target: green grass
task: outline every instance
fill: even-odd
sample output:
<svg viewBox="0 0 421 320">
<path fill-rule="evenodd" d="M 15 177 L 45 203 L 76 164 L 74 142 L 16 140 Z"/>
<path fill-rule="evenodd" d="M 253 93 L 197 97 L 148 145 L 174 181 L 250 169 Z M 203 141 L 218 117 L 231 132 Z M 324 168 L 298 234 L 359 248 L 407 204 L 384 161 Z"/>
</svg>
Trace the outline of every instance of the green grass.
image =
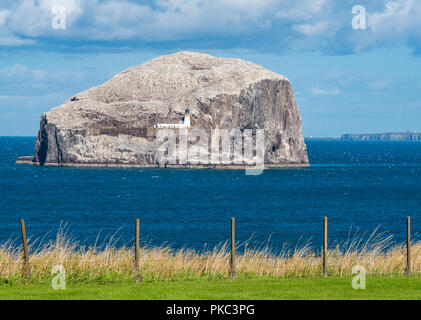
<svg viewBox="0 0 421 320">
<path fill-rule="evenodd" d="M 131 282 L 109 283 L 105 282 L 91 283 L 68 283 L 66 290 L 53 290 L 49 284 L 45 282 L 40 284 L 33 283 L 27 284 L 16 282 L 0 282 L 0 299 L 139 299 L 161 299 L 165 300 L 192 299 L 308 299 L 421 299 L 421 276 L 415 276 L 409 279 L 402 276 L 367 276 L 366 290 L 354 290 L 351 285 L 351 277 L 307 278 L 288 278 L 284 279 L 264 278 L 239 279 L 234 281 L 226 280 L 202 280 L 167 282 L 157 282 L 135 283 Z"/>
</svg>

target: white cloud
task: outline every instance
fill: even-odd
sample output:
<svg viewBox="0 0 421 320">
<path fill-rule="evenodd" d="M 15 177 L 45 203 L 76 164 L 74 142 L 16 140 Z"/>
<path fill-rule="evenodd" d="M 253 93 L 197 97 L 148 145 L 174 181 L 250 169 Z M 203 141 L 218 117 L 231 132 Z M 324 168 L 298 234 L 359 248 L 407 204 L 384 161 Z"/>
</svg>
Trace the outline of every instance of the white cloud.
<svg viewBox="0 0 421 320">
<path fill-rule="evenodd" d="M 357 51 L 359 51 L 376 46 L 407 43 L 409 42 L 418 43 L 419 48 L 421 45 L 421 1 L 407 0 L 399 0 L 395 1 L 386 1 L 382 10 L 371 12 L 367 12 L 367 30 L 364 32 L 358 32 L 358 38 L 354 33 L 354 40 L 356 44 Z"/>
<path fill-rule="evenodd" d="M 17 64 L 1 69 L 0 70 L 0 83 L 6 83 L 9 85 L 21 85 L 30 84 L 32 88 L 36 86 L 41 87 L 45 87 L 51 84 L 64 84 L 62 83 L 70 84 L 77 83 L 83 80 L 85 73 L 80 71 L 58 70 L 49 71 L 44 69 L 31 68 L 25 65 Z"/>
<path fill-rule="evenodd" d="M 326 90 L 327 89 L 314 88 L 310 90 L 312 91 L 311 92 L 316 95 L 336 95 L 340 93 L 340 92 L 337 88 Z"/>
<path fill-rule="evenodd" d="M 297 31 L 308 36 L 316 35 L 321 33 L 327 30 L 328 25 L 327 22 L 317 22 L 319 23 L 311 24 L 306 24 L 294 25 L 293 24 L 292 29 Z"/>
<path fill-rule="evenodd" d="M 16 64 L 12 66 L 2 69 L 0 69 L 0 78 L 15 79 L 22 79 L 27 78 L 36 80 L 40 80 L 44 78 L 48 73 L 46 70 L 38 69 L 31 69 L 24 65 Z"/>
<path fill-rule="evenodd" d="M 38 37 L 53 36 L 59 32 L 51 27 L 51 22 L 54 16 L 52 9 L 57 6 L 65 7 L 66 19 L 66 28 L 73 26 L 83 13 L 82 4 L 81 0 L 21 0 L 20 4 L 15 7 L 9 17 L 7 23 L 9 29 L 16 34 L 27 37 Z"/>
<path fill-rule="evenodd" d="M 36 41 L 31 39 L 22 39 L 12 35 L 6 36 L 4 36 L 0 35 L 0 46 L 10 47 L 27 45 L 31 45 L 36 43 Z"/>
<path fill-rule="evenodd" d="M 328 80 L 340 80 L 344 78 L 346 74 L 345 73 L 344 71 L 337 69 L 329 69 L 331 70 L 327 70 L 323 75 L 324 78 Z"/>
<path fill-rule="evenodd" d="M 393 79 L 392 79 L 388 77 L 382 77 L 384 78 L 377 79 L 369 83 L 368 86 L 370 89 L 377 90 L 382 90 L 386 89 L 392 85 Z"/>
<path fill-rule="evenodd" d="M 10 31 L 5 29 L 5 26 L 6 22 L 12 11 L 10 10 L 0 10 L 0 46 L 16 46 L 32 44 L 36 41 L 29 39 L 21 39 L 17 37 L 11 32 Z"/>
<path fill-rule="evenodd" d="M 371 28 L 375 31 L 380 30 L 387 26 L 388 24 L 392 24 L 394 27 L 398 26 L 402 26 L 403 23 L 407 21 L 408 16 L 410 15 L 413 8 L 414 0 L 402 0 L 398 1 L 392 1 L 386 2 L 385 6 L 385 10 L 382 12 L 375 12 L 369 16 L 369 24 Z"/>
<path fill-rule="evenodd" d="M 11 11 L 9 10 L 0 10 L 0 27 L 4 25 L 8 16 L 10 15 Z"/>
<path fill-rule="evenodd" d="M 219 32 L 225 32 L 232 34 L 270 25 L 266 18 L 280 0 L 269 0 L 265 1 L 255 0 L 193 0 L 155 0 L 155 7 L 122 0 L 112 0 L 104 2 L 97 0 L 38 0 L 39 5 L 33 0 L 21 0 L 20 4 L 13 9 L 8 20 L 8 28 L 16 34 L 27 37 L 50 37 L 63 39 L 94 40 L 129 40 L 152 41 L 173 41 L 195 36 L 199 33 L 217 34 Z M 51 29 L 52 12 L 51 8 L 58 4 L 66 9 L 66 33 Z"/>
<path fill-rule="evenodd" d="M 281 8 L 277 11 L 275 16 L 280 19 L 292 21 L 296 21 L 311 20 L 316 16 L 322 12 L 323 7 L 327 4 L 328 0 L 307 0 L 299 1 L 291 0 L 293 1 L 283 0 L 282 3 Z"/>
<path fill-rule="evenodd" d="M 17 100 L 24 100 L 28 98 L 26 96 L 18 95 L 0 95 L 0 101 L 13 101 L 15 102 Z"/>
<path fill-rule="evenodd" d="M 132 43 L 149 42 L 202 41 L 206 39 L 229 45 L 236 40 L 244 47 L 253 47 L 258 45 L 263 48 L 270 47 L 277 49 L 302 48 L 321 48 L 331 52 L 339 51 L 344 52 L 361 51 L 370 47 L 402 43 L 421 48 L 421 1 L 405 0 L 373 0 L 367 8 L 368 20 L 368 30 L 355 31 L 351 27 L 353 0 L 336 1 L 332 0 L 183 0 L 157 0 L 143 1 L 115 0 L 18 0 L 14 2 L 6 0 L 6 4 L 0 4 L 0 45 L 15 45 L 32 44 L 40 38 L 44 40 L 89 44 L 93 41 L 128 41 Z M 66 8 L 66 30 L 55 30 L 50 26 L 53 16 L 51 9 L 56 5 Z"/>
</svg>

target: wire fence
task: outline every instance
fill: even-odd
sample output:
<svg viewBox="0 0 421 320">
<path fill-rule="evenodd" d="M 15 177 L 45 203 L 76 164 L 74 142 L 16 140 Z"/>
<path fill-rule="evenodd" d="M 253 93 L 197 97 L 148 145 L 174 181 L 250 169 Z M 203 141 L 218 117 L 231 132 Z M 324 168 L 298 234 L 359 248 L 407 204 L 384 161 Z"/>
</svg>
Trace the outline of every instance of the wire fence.
<svg viewBox="0 0 421 320">
<path fill-rule="evenodd" d="M 322 250 L 315 250 L 307 243 L 295 248 L 282 248 L 280 252 L 275 254 L 268 246 L 254 246 L 247 242 L 239 243 L 235 237 L 236 228 L 234 217 L 230 223 L 230 238 L 213 249 L 201 251 L 186 248 L 175 250 L 168 247 L 140 247 L 140 221 L 136 220 L 134 242 L 131 246 L 115 247 L 112 242 L 98 249 L 97 246 L 80 249 L 62 234 L 58 234 L 55 242 L 29 246 L 26 233 L 25 222 L 21 219 L 22 244 L 18 247 L 9 243 L 0 246 L 0 279 L 19 279 L 27 281 L 40 281 L 53 278 L 63 272 L 68 280 L 75 281 L 111 283 L 133 281 L 141 282 L 156 281 L 217 280 L 228 279 L 269 277 L 282 278 L 290 276 L 302 277 L 309 276 L 351 275 L 355 266 L 363 266 L 368 274 L 416 274 L 421 273 L 421 242 L 411 241 L 411 224 L 408 216 L 406 226 L 406 243 L 391 245 L 391 236 L 371 234 L 366 241 L 351 237 L 344 243 L 335 243 L 333 238 L 336 232 L 328 232 L 327 218 L 323 219 L 319 230 L 311 234 L 323 238 Z M 203 223 L 203 220 L 189 220 L 167 220 L 172 223 Z"/>
</svg>

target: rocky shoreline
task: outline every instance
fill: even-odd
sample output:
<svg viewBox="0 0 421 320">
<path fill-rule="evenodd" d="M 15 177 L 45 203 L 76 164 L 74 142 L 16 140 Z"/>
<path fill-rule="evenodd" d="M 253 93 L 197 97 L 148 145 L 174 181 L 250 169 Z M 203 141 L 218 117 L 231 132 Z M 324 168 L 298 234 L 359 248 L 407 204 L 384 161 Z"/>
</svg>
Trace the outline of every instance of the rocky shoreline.
<svg viewBox="0 0 421 320">
<path fill-rule="evenodd" d="M 254 169 L 254 166 L 238 165 L 190 165 L 192 164 L 184 165 L 169 165 L 165 166 L 151 165 L 125 164 L 115 164 L 111 163 L 105 164 L 97 163 L 93 164 L 79 163 L 65 163 L 61 164 L 49 163 L 41 164 L 33 161 L 34 156 L 23 156 L 25 157 L 20 157 L 16 160 L 16 164 L 22 164 L 38 166 L 57 167 L 68 167 L 91 168 L 142 168 L 149 169 L 156 168 L 179 169 L 209 169 L 232 170 L 237 170 Z M 285 164 L 264 164 L 264 169 L 299 168 L 306 168 L 310 166 L 309 164 L 300 164 L 292 163 L 288 164 L 284 163 Z"/>
</svg>

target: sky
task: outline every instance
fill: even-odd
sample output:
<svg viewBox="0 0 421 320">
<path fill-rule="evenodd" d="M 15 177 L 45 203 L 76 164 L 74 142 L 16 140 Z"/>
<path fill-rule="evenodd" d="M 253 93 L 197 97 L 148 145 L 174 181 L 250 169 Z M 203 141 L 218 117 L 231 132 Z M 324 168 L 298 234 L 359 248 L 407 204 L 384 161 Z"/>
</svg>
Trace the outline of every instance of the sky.
<svg viewBox="0 0 421 320">
<path fill-rule="evenodd" d="M 408 130 L 421 131 L 421 0 L 201 0 L 159 0 L 139 1 L 117 0 L 0 0 L 0 136 L 36 136 L 41 115 L 77 93 L 103 83 L 117 73 L 155 57 L 183 50 L 198 51 L 221 57 L 241 58 L 257 63 L 290 79 L 303 120 L 304 137 L 338 137 L 345 133 L 399 132 Z"/>
</svg>

